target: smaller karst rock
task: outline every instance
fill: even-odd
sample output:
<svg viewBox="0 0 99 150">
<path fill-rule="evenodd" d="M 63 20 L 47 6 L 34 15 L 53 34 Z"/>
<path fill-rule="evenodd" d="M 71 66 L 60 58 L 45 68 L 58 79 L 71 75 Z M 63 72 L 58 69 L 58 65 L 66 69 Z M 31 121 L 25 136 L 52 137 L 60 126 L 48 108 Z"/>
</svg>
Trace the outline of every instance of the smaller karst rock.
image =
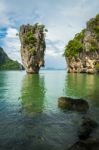
<svg viewBox="0 0 99 150">
<path fill-rule="evenodd" d="M 38 73 L 40 68 L 44 66 L 44 55 L 46 47 L 45 40 L 45 32 L 47 32 L 47 30 L 46 30 L 44 25 L 41 25 L 37 23 L 38 24 L 31 25 L 27 24 L 29 25 L 23 25 L 20 27 L 19 38 L 20 36 L 21 46 L 21 54 L 23 66 L 24 66 L 28 74 L 29 73 Z"/>
<path fill-rule="evenodd" d="M 69 110 L 80 111 L 87 111 L 89 108 L 88 102 L 82 99 L 75 99 L 67 97 L 60 97 L 58 100 L 58 106 L 61 108 Z"/>
</svg>

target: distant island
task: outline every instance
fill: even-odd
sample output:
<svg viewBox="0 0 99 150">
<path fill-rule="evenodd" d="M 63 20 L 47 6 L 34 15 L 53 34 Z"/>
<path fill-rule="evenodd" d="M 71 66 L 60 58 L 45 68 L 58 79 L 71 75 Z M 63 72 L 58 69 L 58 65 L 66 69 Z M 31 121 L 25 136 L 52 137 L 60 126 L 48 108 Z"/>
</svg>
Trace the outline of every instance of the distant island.
<svg viewBox="0 0 99 150">
<path fill-rule="evenodd" d="M 0 70 L 24 70 L 24 68 L 20 63 L 9 58 L 8 56 L 3 49 L 3 48 L 0 47 Z"/>
<path fill-rule="evenodd" d="M 65 50 L 64 55 L 65 56 L 68 67 L 68 72 L 71 73 L 94 73 L 99 72 L 99 14 L 94 18 L 90 19 L 87 23 L 86 29 L 82 30 L 80 33 L 76 34 L 73 40 L 69 41 L 68 45 L 65 46 Z"/>
<path fill-rule="evenodd" d="M 57 68 L 53 67 L 44 67 L 46 68 L 41 68 L 41 70 L 50 70 L 48 71 L 53 70 L 51 71 L 58 70 L 66 70 L 66 68 L 59 68 L 55 67 Z"/>
</svg>

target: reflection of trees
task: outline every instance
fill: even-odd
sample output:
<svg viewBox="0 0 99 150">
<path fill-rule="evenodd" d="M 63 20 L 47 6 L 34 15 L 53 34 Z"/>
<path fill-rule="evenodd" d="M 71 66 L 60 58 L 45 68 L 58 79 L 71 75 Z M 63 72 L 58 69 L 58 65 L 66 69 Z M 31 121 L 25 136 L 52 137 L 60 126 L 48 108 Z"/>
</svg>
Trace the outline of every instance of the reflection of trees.
<svg viewBox="0 0 99 150">
<path fill-rule="evenodd" d="M 0 72 L 0 98 L 1 96 L 5 96 L 3 94 L 5 94 L 5 91 L 4 90 L 2 90 L 2 87 L 4 88 L 4 87 L 6 87 L 6 80 L 7 80 L 7 77 L 5 72 Z M 3 92 L 4 92 L 4 93 Z M 2 94 L 3 93 L 3 94 Z"/>
<path fill-rule="evenodd" d="M 3 105 L 4 106 L 2 111 L 4 111 L 8 108 L 6 108 L 8 100 L 9 100 L 7 96 L 9 95 L 7 95 L 8 93 L 8 89 L 7 91 L 8 87 L 8 83 L 9 79 L 7 73 L 4 71 L 0 71 L 0 109 Z M 3 113 L 3 115 L 4 115 L 4 114 Z"/>
<path fill-rule="evenodd" d="M 38 74 L 31 75 L 31 74 L 29 75 L 25 75 L 24 79 L 23 80 L 23 84 L 21 92 L 22 96 L 22 106 L 25 111 L 29 113 L 36 112 L 41 112 L 43 108 L 43 105 L 45 93 L 45 89 L 44 80 L 43 76 L 37 75 Z"/>
<path fill-rule="evenodd" d="M 94 75 L 80 74 L 67 74 L 66 78 L 65 91 L 66 95 L 69 96 L 78 97 L 87 99 L 92 100 L 93 103 L 97 103 L 99 106 L 99 103 L 97 99 L 98 99 L 99 95 L 99 79 L 98 75 Z"/>
</svg>

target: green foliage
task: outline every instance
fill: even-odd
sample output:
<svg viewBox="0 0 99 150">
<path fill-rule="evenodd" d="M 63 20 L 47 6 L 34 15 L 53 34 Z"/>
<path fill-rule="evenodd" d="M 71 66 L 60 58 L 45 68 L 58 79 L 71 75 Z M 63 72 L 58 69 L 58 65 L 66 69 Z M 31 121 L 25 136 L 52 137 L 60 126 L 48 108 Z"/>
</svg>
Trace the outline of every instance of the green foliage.
<svg viewBox="0 0 99 150">
<path fill-rule="evenodd" d="M 90 45 L 91 43 L 90 51 L 95 51 L 99 50 L 99 47 L 97 43 L 99 42 L 99 14 L 97 15 L 96 16 L 96 17 L 91 19 L 87 22 L 87 26 L 88 30 L 90 30 L 93 34 L 94 32 L 94 38 L 90 39 L 89 40 Z"/>
<path fill-rule="evenodd" d="M 97 15 L 96 16 L 96 17 L 91 19 L 89 22 L 88 20 L 87 27 L 98 35 L 96 36 L 99 36 L 99 14 Z"/>
<path fill-rule="evenodd" d="M 34 36 L 32 31 L 30 31 L 26 33 L 25 34 L 23 38 L 24 43 L 28 45 L 29 44 L 35 44 L 37 41 L 36 37 Z"/>
<path fill-rule="evenodd" d="M 90 51 L 98 51 L 98 47 L 97 42 L 95 39 L 90 39 L 90 45 L 91 43 Z"/>
<path fill-rule="evenodd" d="M 22 70 L 23 68 L 23 66 L 19 63 L 16 61 L 10 59 L 7 55 L 3 49 L 3 48 L 0 47 L 0 70 Z"/>
<path fill-rule="evenodd" d="M 45 32 L 48 32 L 47 28 L 46 30 L 45 28 Z"/>
<path fill-rule="evenodd" d="M 99 64 L 98 62 L 95 66 L 95 68 L 98 72 L 99 70 Z"/>
<path fill-rule="evenodd" d="M 75 35 L 74 39 L 69 42 L 67 46 L 65 46 L 65 49 L 64 56 L 69 58 L 76 57 L 78 56 L 76 55 L 80 54 L 78 53 L 83 51 L 85 50 L 86 52 L 86 48 L 83 41 L 85 34 L 84 35 L 85 31 L 89 30 L 87 31 L 90 31 L 92 33 L 92 37 L 89 37 L 89 39 L 87 39 L 87 43 L 89 44 L 89 51 L 99 51 L 99 45 L 98 47 L 99 39 L 99 14 L 94 18 L 90 19 L 87 23 L 87 29 L 82 30 L 82 32 L 79 32 L 81 33 Z"/>
<path fill-rule="evenodd" d="M 37 40 L 40 44 L 41 41 L 41 45 L 44 46 L 44 40 L 43 42 L 44 32 L 48 32 L 47 28 L 46 30 L 45 27 L 45 26 L 41 24 L 36 23 L 34 26 L 29 25 L 28 23 L 26 32 L 22 32 L 24 33 L 23 36 L 23 44 L 27 46 L 27 48 L 31 53 L 35 53 L 36 51 L 36 46 L 38 45 Z M 38 35 L 38 38 L 35 36 Z"/>
<path fill-rule="evenodd" d="M 36 49 L 34 48 L 29 48 L 29 50 L 28 48 L 29 52 L 34 53 L 36 52 Z"/>
<path fill-rule="evenodd" d="M 85 30 L 82 30 L 80 33 L 76 34 L 75 39 L 79 41 L 82 41 L 84 37 L 84 34 Z"/>
<path fill-rule="evenodd" d="M 21 69 L 20 64 L 16 61 L 10 60 L 10 59 L 5 62 L 6 63 L 0 64 L 0 70 L 20 70 Z"/>
<path fill-rule="evenodd" d="M 45 25 L 41 24 L 39 24 L 36 26 L 40 29 L 44 29 L 45 27 Z"/>
<path fill-rule="evenodd" d="M 68 45 L 65 47 L 64 57 L 65 56 L 69 58 L 73 57 L 77 57 L 78 56 L 78 52 L 81 52 L 83 50 L 83 46 L 82 39 L 84 35 L 84 34 L 82 31 L 80 34 L 76 34 L 75 38 L 73 40 L 69 41 Z"/>
</svg>

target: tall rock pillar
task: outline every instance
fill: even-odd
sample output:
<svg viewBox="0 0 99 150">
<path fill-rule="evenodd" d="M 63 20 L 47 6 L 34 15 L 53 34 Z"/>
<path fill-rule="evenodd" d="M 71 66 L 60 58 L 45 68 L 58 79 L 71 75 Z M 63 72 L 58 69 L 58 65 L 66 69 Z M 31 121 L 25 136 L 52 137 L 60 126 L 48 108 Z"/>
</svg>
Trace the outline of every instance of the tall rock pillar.
<svg viewBox="0 0 99 150">
<path fill-rule="evenodd" d="M 47 32 L 47 30 L 46 30 L 44 25 L 36 24 L 32 25 L 34 26 L 27 24 L 29 25 L 22 25 L 20 28 L 19 34 L 21 45 L 21 56 L 23 65 L 26 70 L 27 73 L 32 73 L 30 74 L 37 73 L 38 73 L 40 68 L 40 67 L 44 66 L 44 56 L 46 47 L 45 38 L 45 32 Z"/>
</svg>

